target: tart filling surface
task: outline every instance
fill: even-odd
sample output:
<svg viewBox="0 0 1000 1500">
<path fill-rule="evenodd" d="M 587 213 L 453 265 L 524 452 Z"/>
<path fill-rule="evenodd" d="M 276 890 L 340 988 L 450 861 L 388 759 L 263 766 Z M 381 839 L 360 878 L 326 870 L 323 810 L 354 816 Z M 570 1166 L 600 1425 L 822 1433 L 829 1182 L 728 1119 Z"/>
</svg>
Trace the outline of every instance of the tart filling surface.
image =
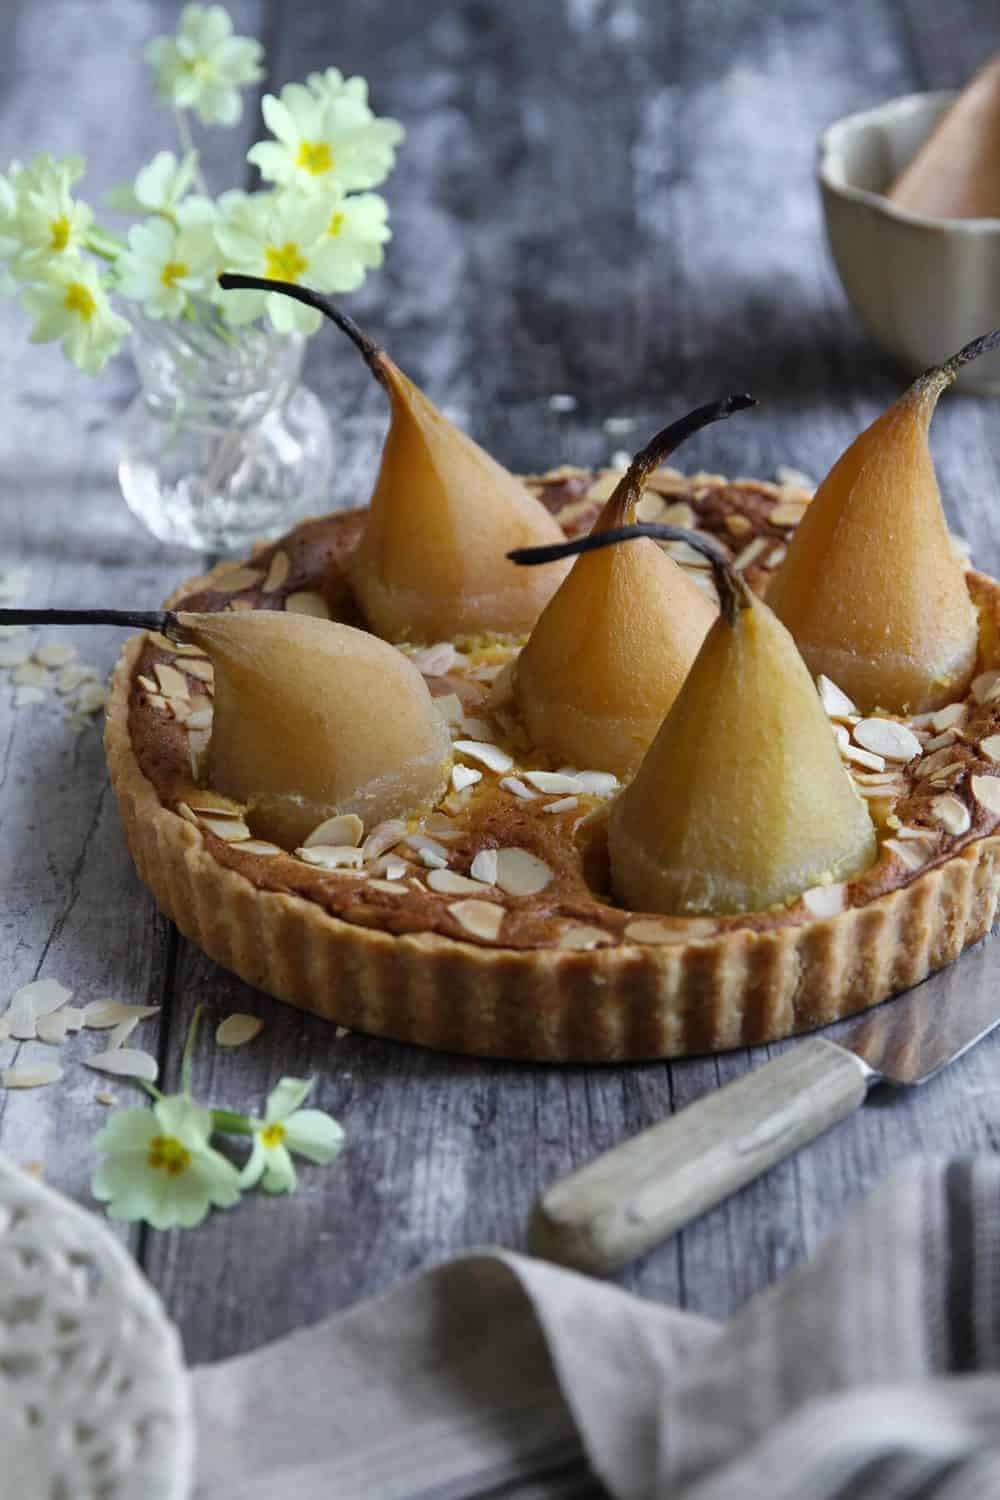
<svg viewBox="0 0 1000 1500">
<path fill-rule="evenodd" d="M 609 891 L 605 834 L 607 806 L 619 783 L 599 766 L 559 766 L 532 751 L 503 685 L 522 640 L 494 635 L 401 648 L 418 666 L 451 730 L 455 759 L 448 792 L 424 820 L 362 829 L 358 820 L 344 819 L 296 852 L 254 838 L 253 811 L 199 786 L 199 767 L 211 731 L 212 667 L 196 649 L 148 636 L 119 690 L 127 698 L 127 735 L 138 767 L 162 806 L 196 828 L 211 859 L 263 892 L 302 899 L 350 926 L 398 936 L 428 934 L 490 951 L 599 950 L 601 964 L 621 950 L 731 950 L 730 938 L 815 926 L 900 893 L 996 830 L 1000 808 L 1000 670 L 991 667 L 1000 625 L 1000 587 L 972 571 L 966 580 L 981 617 L 981 668 L 964 700 L 913 718 L 861 716 L 832 682 L 819 684 L 847 769 L 879 826 L 879 858 L 860 879 L 816 887 L 785 907 L 735 916 L 682 918 L 624 910 Z M 362 510 L 310 521 L 241 565 L 225 565 L 174 596 L 170 605 L 196 611 L 279 608 L 360 623 L 343 569 L 361 534 Z M 810 499 L 801 487 L 662 470 L 652 477 L 639 516 L 697 528 L 721 542 L 752 588 L 762 593 Z M 650 1056 L 785 1034 L 812 1019 L 800 1006 L 783 1004 L 778 1019 L 764 1015 L 712 1028 L 711 1021 L 675 1038 L 618 1044 L 582 1033 L 577 1043 L 516 1047 L 522 1056 Z M 570 536 L 587 531 L 620 475 L 562 468 L 527 481 Z M 845 983 L 843 1013 L 882 998 L 901 982 L 892 965 L 882 976 Z M 705 561 L 682 542 L 666 548 L 710 597 L 715 591 Z M 933 967 L 980 933 L 967 924 L 927 965 Z M 708 978 L 688 986 L 683 1004 L 694 1003 L 700 983 L 709 1012 L 714 1003 Z M 435 1041 L 405 1025 L 384 1024 L 387 1033 Z M 331 1001 L 326 1013 L 350 1020 L 348 1012 Z M 285 997 L 322 1008 L 282 987 Z M 479 1040 L 469 1050 L 495 1050 Z"/>
</svg>

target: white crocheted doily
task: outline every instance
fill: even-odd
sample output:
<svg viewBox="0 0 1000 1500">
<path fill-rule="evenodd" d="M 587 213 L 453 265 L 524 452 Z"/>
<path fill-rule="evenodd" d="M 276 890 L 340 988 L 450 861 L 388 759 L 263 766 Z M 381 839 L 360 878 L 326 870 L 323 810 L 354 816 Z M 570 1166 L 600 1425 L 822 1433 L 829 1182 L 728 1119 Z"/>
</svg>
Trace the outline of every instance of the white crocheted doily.
<svg viewBox="0 0 1000 1500">
<path fill-rule="evenodd" d="M 193 1419 L 179 1338 L 152 1289 L 102 1221 L 48 1189 L 0 1158 L 0 1464 L 3 1494 L 22 1500 L 183 1500 L 190 1492 L 193 1450 Z"/>
</svg>

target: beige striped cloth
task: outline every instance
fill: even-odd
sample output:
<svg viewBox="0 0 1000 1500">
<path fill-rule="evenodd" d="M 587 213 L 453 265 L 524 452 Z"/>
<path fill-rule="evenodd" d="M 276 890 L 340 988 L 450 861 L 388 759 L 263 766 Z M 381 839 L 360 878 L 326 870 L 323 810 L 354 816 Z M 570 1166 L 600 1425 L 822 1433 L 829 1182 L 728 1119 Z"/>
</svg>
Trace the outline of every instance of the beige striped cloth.
<svg viewBox="0 0 1000 1500">
<path fill-rule="evenodd" d="M 851 1217 L 813 1260 L 720 1325 L 627 1295 L 612 1286 L 523 1257 L 493 1251 L 470 1255 L 405 1283 L 386 1296 L 247 1356 L 195 1371 L 195 1407 L 200 1425 L 197 1500 L 593 1500 L 987 1500 L 1000 1496 L 1000 1162 L 990 1158 L 945 1161 L 920 1157 L 906 1164 Z"/>
</svg>

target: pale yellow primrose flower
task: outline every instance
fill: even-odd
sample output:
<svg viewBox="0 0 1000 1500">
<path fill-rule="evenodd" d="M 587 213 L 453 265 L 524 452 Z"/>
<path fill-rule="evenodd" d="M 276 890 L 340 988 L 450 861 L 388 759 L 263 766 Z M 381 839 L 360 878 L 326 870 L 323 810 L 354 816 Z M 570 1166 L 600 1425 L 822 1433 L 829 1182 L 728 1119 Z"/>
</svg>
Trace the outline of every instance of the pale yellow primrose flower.
<svg viewBox="0 0 1000 1500">
<path fill-rule="evenodd" d="M 195 1227 L 203 1221 L 211 1207 L 228 1208 L 236 1204 L 240 1196 L 240 1175 L 236 1167 L 208 1144 L 213 1127 L 211 1111 L 194 1103 L 186 1094 L 158 1099 L 150 1110 L 137 1108 L 116 1111 L 96 1137 L 96 1146 L 107 1155 L 93 1176 L 93 1196 L 107 1204 L 108 1217 L 127 1221 L 144 1220 L 158 1229 Z"/>
<path fill-rule="evenodd" d="M 283 1078 L 268 1097 L 264 1121 L 251 1121 L 254 1133 L 252 1153 L 240 1174 L 240 1186 L 246 1188 L 260 1184 L 263 1190 L 274 1194 L 292 1192 L 298 1182 L 290 1152 L 294 1152 L 317 1164 L 326 1164 L 338 1155 L 344 1144 L 344 1131 L 337 1121 L 321 1110 L 299 1108 L 312 1088 L 313 1081 Z"/>
<path fill-rule="evenodd" d="M 47 342 L 62 338 L 64 353 L 85 373 L 97 374 L 117 351 L 123 338 L 130 330 L 130 324 L 113 311 L 94 264 L 75 257 L 63 257 L 44 265 L 45 281 L 26 289 L 23 298 L 25 307 L 35 320 L 30 336 L 32 342 Z"/>
<path fill-rule="evenodd" d="M 129 231 L 129 247 L 117 261 L 118 289 L 122 296 L 141 304 L 152 319 L 177 318 L 183 314 L 191 295 L 211 296 L 214 290 L 219 255 L 211 225 L 174 226 L 163 218 L 151 218 Z"/>
<path fill-rule="evenodd" d="M 338 68 L 330 67 L 322 72 L 314 72 L 307 76 L 306 85 L 321 103 L 326 104 L 345 96 L 368 108 L 368 84 L 364 78 L 357 76 L 345 79 Z"/>
<path fill-rule="evenodd" d="M 104 198 L 110 206 L 127 213 L 158 213 L 174 219 L 197 178 L 198 154 L 194 149 L 187 152 L 178 160 L 173 152 L 165 150 L 157 153 L 138 173 L 133 184 L 119 184 L 108 191 Z"/>
<path fill-rule="evenodd" d="M 344 197 L 336 204 L 327 222 L 326 235 L 331 242 L 327 273 L 336 281 L 329 290 L 350 291 L 362 286 L 367 269 L 380 267 L 384 258 L 383 245 L 392 237 L 388 224 L 388 205 L 380 195 L 373 193 L 361 193 Z"/>
<path fill-rule="evenodd" d="M 264 178 L 282 184 L 293 184 L 305 190 L 329 193 L 332 187 L 344 192 L 375 187 L 384 180 L 395 163 L 395 147 L 404 139 L 404 129 L 395 119 L 377 119 L 361 99 L 346 91 L 327 99 L 303 84 L 289 84 L 277 96 L 265 95 L 261 107 L 266 124 L 277 140 L 253 145 L 246 158 L 258 167 Z"/>
<path fill-rule="evenodd" d="M 338 280 L 339 261 L 335 238 L 327 234 L 331 214 L 328 200 L 292 191 L 278 194 L 227 194 L 220 204 L 223 212 L 215 231 L 226 270 L 302 284 L 321 291 L 342 290 Z M 221 293 L 217 303 L 230 323 L 245 324 L 267 312 L 276 331 L 312 334 L 321 323 L 321 314 L 280 295 L 243 290 Z"/>
<path fill-rule="evenodd" d="M 263 77 L 261 44 L 254 39 L 234 35 L 232 22 L 224 7 L 190 4 L 183 9 L 178 35 L 157 37 L 145 49 L 145 57 L 155 70 L 161 97 L 177 108 L 194 110 L 205 124 L 233 125 L 239 120 L 243 108 L 239 89 Z"/>
<path fill-rule="evenodd" d="M 8 181 L 14 196 L 13 212 L 10 218 L 5 215 L 5 232 L 14 242 L 13 270 L 25 279 L 46 275 L 46 264 L 59 257 L 75 257 L 83 246 L 93 220 L 90 207 L 72 198 L 69 187 L 83 174 L 83 158 L 71 157 L 58 161 L 45 152 L 35 157 L 29 166 L 15 170 Z"/>
</svg>

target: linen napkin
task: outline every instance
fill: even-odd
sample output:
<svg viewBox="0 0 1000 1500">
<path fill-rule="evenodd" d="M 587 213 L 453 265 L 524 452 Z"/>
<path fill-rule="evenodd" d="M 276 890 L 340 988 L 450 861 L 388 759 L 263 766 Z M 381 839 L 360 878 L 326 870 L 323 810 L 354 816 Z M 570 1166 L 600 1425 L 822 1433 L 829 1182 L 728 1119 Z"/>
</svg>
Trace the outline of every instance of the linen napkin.
<svg viewBox="0 0 1000 1500">
<path fill-rule="evenodd" d="M 539 1500 L 744 1500 L 985 1500 L 1000 1495 L 1000 1161 L 918 1158 L 904 1165 L 834 1234 L 816 1258 L 721 1325 L 633 1297 L 610 1285 L 524 1257 L 484 1250 L 433 1270 L 358 1308 L 250 1354 L 193 1372 L 198 1441 L 196 1500 Z"/>
</svg>

